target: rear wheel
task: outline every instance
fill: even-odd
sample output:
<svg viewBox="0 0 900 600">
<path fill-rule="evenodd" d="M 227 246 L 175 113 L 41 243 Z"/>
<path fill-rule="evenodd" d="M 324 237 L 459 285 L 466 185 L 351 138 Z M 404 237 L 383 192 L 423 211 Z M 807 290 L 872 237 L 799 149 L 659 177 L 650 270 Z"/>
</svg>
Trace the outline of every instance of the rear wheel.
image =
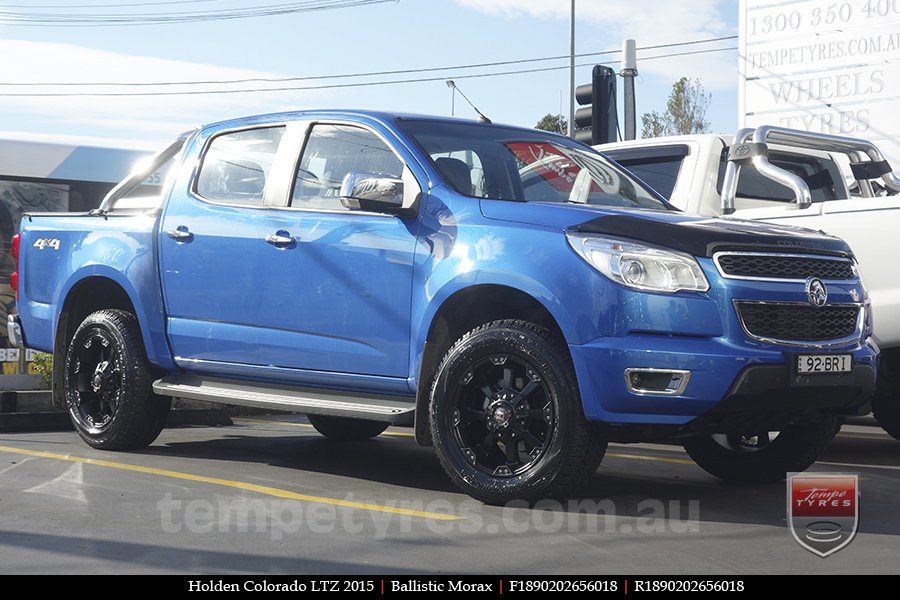
<svg viewBox="0 0 900 600">
<path fill-rule="evenodd" d="M 165 424 L 171 402 L 170 398 L 155 395 L 152 390 L 153 375 L 145 353 L 137 320 L 133 314 L 122 310 L 102 310 L 89 315 L 77 329 L 66 351 L 64 379 L 67 407 L 74 427 L 84 441 L 93 447 L 108 450 L 131 450 L 145 447 L 154 441 Z"/>
<path fill-rule="evenodd" d="M 696 437 L 685 441 L 684 448 L 694 461 L 703 469 L 721 479 L 748 482 L 769 482 L 783 480 L 788 472 L 802 472 L 815 462 L 820 454 L 840 429 L 840 422 L 836 417 L 821 415 L 788 425 L 780 431 L 762 431 L 743 434 L 718 434 Z"/>
<path fill-rule="evenodd" d="M 487 503 L 499 504 L 518 499 L 529 501 L 571 494 L 590 479 L 601 461 L 606 445 L 594 427 L 584 418 L 573 366 L 564 345 L 543 328 L 523 321 L 504 320 L 484 325 L 463 336 L 449 351 L 441 363 L 432 389 L 430 407 L 430 425 L 437 455 L 448 476 L 466 493 Z"/>
<path fill-rule="evenodd" d="M 318 432 L 327 438 L 342 441 L 355 441 L 373 438 L 385 431 L 390 423 L 349 418 L 319 415 L 307 415 L 308 420 Z"/>
</svg>

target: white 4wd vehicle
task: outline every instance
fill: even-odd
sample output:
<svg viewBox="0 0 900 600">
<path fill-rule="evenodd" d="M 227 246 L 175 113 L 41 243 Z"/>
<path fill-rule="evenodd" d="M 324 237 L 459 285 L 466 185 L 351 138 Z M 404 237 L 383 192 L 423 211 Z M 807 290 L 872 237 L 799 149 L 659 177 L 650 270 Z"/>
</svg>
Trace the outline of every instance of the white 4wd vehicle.
<svg viewBox="0 0 900 600">
<path fill-rule="evenodd" d="M 684 211 L 695 214 L 770 221 L 816 229 L 844 238 L 853 250 L 873 307 L 874 335 L 882 351 L 877 394 L 873 402 L 875 416 L 881 426 L 894 437 L 900 440 L 900 281 L 896 262 L 900 253 L 900 181 L 878 149 L 866 140 L 766 126 L 755 129 L 742 129 L 734 137 L 709 134 L 657 138 L 607 144 L 595 148 L 622 164 Z"/>
</svg>

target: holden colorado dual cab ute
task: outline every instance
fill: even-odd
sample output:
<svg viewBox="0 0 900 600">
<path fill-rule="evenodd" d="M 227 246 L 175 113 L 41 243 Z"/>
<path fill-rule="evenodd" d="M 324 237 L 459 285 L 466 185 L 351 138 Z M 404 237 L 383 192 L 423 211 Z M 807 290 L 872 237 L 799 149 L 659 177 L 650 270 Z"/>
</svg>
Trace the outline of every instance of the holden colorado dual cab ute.
<svg viewBox="0 0 900 600">
<path fill-rule="evenodd" d="M 874 414 L 880 425 L 895 438 L 900 439 L 900 282 L 894 261 L 900 252 L 900 180 L 877 147 L 868 140 L 768 126 L 742 130 L 733 137 L 708 134 L 648 139 L 597 146 L 600 151 L 622 164 L 684 212 L 708 216 L 729 215 L 734 217 L 795 225 L 827 232 L 846 240 L 852 249 L 872 305 L 874 338 L 881 351 L 876 395 L 873 400 Z"/>
<path fill-rule="evenodd" d="M 95 449 L 126 450 L 150 445 L 163 427 L 172 396 L 305 413 L 319 432 L 338 441 L 375 437 L 391 424 L 413 426 L 418 443 L 433 446 L 448 476 L 465 492 L 488 503 L 569 495 L 596 471 L 608 442 L 678 440 L 702 468 L 722 478 L 768 482 L 808 467 L 839 429 L 840 416 L 866 411 L 875 383 L 878 349 L 870 339 L 870 311 L 849 246 L 838 238 L 799 228 L 687 216 L 588 147 L 556 134 L 481 122 L 369 112 L 316 111 L 258 116 L 214 124 L 183 135 L 108 195 L 99 209 L 87 214 L 29 214 L 16 241 L 18 314 L 9 321 L 10 336 L 23 346 L 55 352 L 54 383 L 80 436 Z M 164 187 L 149 198 L 141 191 L 147 173 L 157 172 L 170 162 Z"/>
</svg>

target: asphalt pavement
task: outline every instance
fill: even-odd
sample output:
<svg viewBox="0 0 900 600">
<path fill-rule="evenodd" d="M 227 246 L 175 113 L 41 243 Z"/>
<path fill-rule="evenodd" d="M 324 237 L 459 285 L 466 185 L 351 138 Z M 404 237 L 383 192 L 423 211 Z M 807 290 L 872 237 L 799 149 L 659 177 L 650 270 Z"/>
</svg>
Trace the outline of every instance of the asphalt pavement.
<svg viewBox="0 0 900 600">
<path fill-rule="evenodd" d="M 723 483 L 696 467 L 680 447 L 648 444 L 611 446 L 604 461 L 580 498 L 566 502 L 548 502 L 533 508 L 484 506 L 456 490 L 444 475 L 431 449 L 416 447 L 408 429 L 393 429 L 367 442 L 335 442 L 319 436 L 301 416 L 283 415 L 235 419 L 234 426 L 167 429 L 149 449 L 131 454 L 91 450 L 72 432 L 0 434 L 0 573 L 84 573 L 491 574 L 615 574 L 896 573 L 900 567 L 900 443 L 872 425 L 847 424 L 812 471 L 858 473 L 861 492 L 859 533 L 849 546 L 824 560 L 799 547 L 787 530 L 785 484 L 752 485 Z"/>
</svg>

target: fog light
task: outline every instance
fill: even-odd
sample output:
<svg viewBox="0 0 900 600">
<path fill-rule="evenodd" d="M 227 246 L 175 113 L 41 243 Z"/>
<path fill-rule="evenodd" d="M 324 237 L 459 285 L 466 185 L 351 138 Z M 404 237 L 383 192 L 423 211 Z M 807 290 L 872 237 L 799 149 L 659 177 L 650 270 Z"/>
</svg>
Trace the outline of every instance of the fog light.
<svg viewBox="0 0 900 600">
<path fill-rule="evenodd" d="M 630 393 L 644 395 L 648 394 L 663 395 L 682 395 L 687 387 L 691 377 L 691 371 L 681 370 L 646 368 L 627 368 L 624 372 L 626 387 Z"/>
</svg>

